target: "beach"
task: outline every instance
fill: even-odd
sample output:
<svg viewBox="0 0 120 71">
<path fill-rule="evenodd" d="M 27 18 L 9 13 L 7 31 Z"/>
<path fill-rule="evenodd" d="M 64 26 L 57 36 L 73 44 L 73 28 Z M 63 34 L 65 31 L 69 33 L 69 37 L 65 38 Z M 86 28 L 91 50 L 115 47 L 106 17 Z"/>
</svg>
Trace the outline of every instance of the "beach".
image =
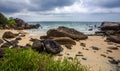
<svg viewBox="0 0 120 71">
<path fill-rule="evenodd" d="M 63 51 L 58 54 L 57 53 L 54 57 L 55 59 L 62 58 L 67 58 L 71 60 L 76 57 L 77 57 L 77 58 L 80 62 L 83 65 L 88 66 L 86 67 L 90 68 L 91 71 L 115 71 L 116 67 L 116 65 L 114 64 L 112 64 L 109 62 L 110 58 L 114 58 L 116 60 L 120 60 L 120 55 L 119 57 L 120 51 L 120 44 L 115 43 L 111 42 L 109 42 L 105 41 L 106 37 L 102 36 L 98 36 L 94 35 L 92 36 L 88 36 L 88 39 L 84 40 L 75 41 L 76 43 L 76 45 L 72 45 L 72 48 L 70 49 L 66 48 L 64 45 L 61 45 L 63 49 Z M 39 35 L 38 34 L 34 34 L 34 35 L 27 32 L 15 30 L 0 30 L 0 38 L 1 38 L 4 32 L 9 31 L 13 32 L 14 33 L 24 33 L 25 35 L 26 36 L 22 37 L 22 41 L 21 39 L 18 44 L 22 46 L 26 46 L 26 44 L 28 44 L 32 45 L 32 42 L 29 40 L 32 38 L 40 39 L 40 36 L 43 36 L 43 34 Z M 116 47 L 119 49 L 115 50 L 110 50 L 109 47 Z M 12 38 L 11 40 L 13 40 Z"/>
</svg>

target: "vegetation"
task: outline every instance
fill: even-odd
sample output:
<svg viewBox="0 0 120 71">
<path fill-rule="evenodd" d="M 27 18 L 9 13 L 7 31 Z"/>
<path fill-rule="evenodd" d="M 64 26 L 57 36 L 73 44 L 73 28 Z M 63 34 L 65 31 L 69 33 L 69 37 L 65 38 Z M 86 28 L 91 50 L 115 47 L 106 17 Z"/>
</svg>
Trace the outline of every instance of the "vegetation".
<svg viewBox="0 0 120 71">
<path fill-rule="evenodd" d="M 10 26 L 15 26 L 16 23 L 14 19 L 12 18 L 7 19 L 1 12 L 0 14 L 0 27 L 7 25 Z"/>
<path fill-rule="evenodd" d="M 0 24 L 7 24 L 8 22 L 7 18 L 1 13 L 0 14 Z"/>
<path fill-rule="evenodd" d="M 30 49 L 26 50 L 28 49 L 7 49 L 5 53 L 5 56 L 1 59 L 0 64 L 0 71 L 88 71 L 85 67 L 80 64 L 79 64 L 78 60 L 74 59 L 73 61 L 69 61 L 66 59 L 62 60 L 60 59 L 56 61 L 54 61 L 52 57 L 51 56 L 51 55 L 43 53 L 44 54 L 40 54 L 35 51 L 34 51 Z"/>
</svg>

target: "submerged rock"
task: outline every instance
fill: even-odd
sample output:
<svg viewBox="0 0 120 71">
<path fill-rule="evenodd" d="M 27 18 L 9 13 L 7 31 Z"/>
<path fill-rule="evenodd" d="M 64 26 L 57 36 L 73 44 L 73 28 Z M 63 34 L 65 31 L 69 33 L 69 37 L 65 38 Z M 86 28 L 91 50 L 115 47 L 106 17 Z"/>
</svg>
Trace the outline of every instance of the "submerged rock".
<svg viewBox="0 0 120 71">
<path fill-rule="evenodd" d="M 47 31 L 47 36 L 50 37 L 69 37 L 75 40 L 83 40 L 88 38 L 87 35 L 84 34 L 72 28 L 70 28 L 61 26 L 56 29 L 51 29 Z"/>
<path fill-rule="evenodd" d="M 44 41 L 44 45 L 47 52 L 50 53 L 55 54 L 59 53 L 64 49 L 60 46 L 61 45 L 56 42 L 56 41 L 48 39 Z"/>
</svg>

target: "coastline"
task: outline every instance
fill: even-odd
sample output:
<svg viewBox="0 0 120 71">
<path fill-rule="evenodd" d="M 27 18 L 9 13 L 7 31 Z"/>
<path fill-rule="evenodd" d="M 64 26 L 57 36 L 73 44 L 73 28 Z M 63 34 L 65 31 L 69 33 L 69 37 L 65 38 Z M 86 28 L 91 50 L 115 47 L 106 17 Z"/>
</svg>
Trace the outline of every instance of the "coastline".
<svg viewBox="0 0 120 71">
<path fill-rule="evenodd" d="M 107 42 L 105 41 L 106 37 L 93 35 L 92 36 L 88 36 L 88 39 L 84 40 L 76 41 L 76 45 L 74 45 L 73 44 L 72 49 L 67 49 L 64 45 L 60 45 L 62 46 L 64 50 L 59 54 L 55 55 L 55 59 L 62 58 L 75 58 L 77 55 L 78 60 L 80 60 L 81 64 L 86 65 L 84 66 L 90 67 L 90 70 L 99 71 L 97 70 L 106 71 L 115 70 L 115 65 L 109 63 L 109 57 L 112 57 L 118 60 L 120 59 L 120 55 L 119 57 L 120 51 L 120 47 L 119 48 L 118 50 L 112 50 L 112 53 L 107 51 L 108 49 L 109 51 L 108 47 L 116 47 L 120 45 L 120 44 L 115 43 L 111 42 Z M 10 31 L 14 33 L 25 33 L 25 37 L 22 37 L 22 41 L 21 39 L 18 44 L 24 46 L 27 44 L 32 44 L 32 42 L 28 40 L 30 40 L 32 38 L 40 39 L 40 36 L 43 36 L 43 34 L 39 35 L 35 34 L 36 35 L 29 35 L 31 34 L 27 32 L 27 33 L 23 31 L 17 30 L 0 30 L 1 34 L 0 32 L 0 38 L 1 38 L 3 33 L 7 31 Z M 95 50 L 90 47 L 94 47 L 92 46 L 99 48 L 99 50 Z M 83 44 L 84 42 L 85 46 L 81 45 L 82 42 Z M 61 55 L 63 56 L 60 56 Z"/>
</svg>

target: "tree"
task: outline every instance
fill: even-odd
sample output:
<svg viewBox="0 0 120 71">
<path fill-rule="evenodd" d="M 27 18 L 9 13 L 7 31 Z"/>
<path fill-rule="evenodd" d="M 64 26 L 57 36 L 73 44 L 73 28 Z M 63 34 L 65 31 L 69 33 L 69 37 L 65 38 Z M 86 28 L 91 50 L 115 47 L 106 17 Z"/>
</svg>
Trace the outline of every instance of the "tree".
<svg viewBox="0 0 120 71">
<path fill-rule="evenodd" d="M 1 12 L 0 14 L 0 24 L 3 25 L 8 24 L 8 20 Z"/>
</svg>

